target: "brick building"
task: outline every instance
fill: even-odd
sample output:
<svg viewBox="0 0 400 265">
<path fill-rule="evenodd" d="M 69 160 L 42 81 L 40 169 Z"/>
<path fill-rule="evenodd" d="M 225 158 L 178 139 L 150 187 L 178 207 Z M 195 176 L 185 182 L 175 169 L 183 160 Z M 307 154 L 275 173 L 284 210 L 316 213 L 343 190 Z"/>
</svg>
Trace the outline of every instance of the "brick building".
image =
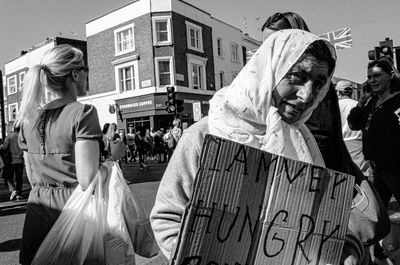
<svg viewBox="0 0 400 265">
<path fill-rule="evenodd" d="M 192 5 L 180 0 L 138 0 L 86 23 L 86 30 L 88 55 L 90 92 L 88 96 L 78 99 L 83 103 L 91 103 L 97 107 L 101 124 L 108 122 L 117 122 L 120 129 L 135 128 L 140 125 L 150 128 L 165 128 L 172 122 L 173 116 L 165 111 L 166 87 L 174 85 L 177 99 L 183 100 L 184 109 L 179 115 L 184 122 L 193 123 L 192 103 L 200 101 L 202 114 L 206 115 L 208 111 L 208 101 L 217 90 L 231 82 L 244 65 L 246 51 L 256 49 L 261 43 L 245 34 L 241 30 L 214 18 L 208 13 Z"/>
<path fill-rule="evenodd" d="M 22 51 L 19 57 L 10 61 L 5 64 L 5 74 L 3 78 L 4 82 L 5 112 L 5 122 L 7 132 L 12 131 L 22 98 L 23 81 L 26 73 L 32 65 L 39 64 L 42 57 L 46 51 L 58 45 L 65 44 L 69 44 L 74 46 L 83 51 L 85 64 L 87 62 L 86 41 L 57 37 L 53 37 L 47 38 L 44 41 L 33 46 L 26 51 Z"/>
</svg>

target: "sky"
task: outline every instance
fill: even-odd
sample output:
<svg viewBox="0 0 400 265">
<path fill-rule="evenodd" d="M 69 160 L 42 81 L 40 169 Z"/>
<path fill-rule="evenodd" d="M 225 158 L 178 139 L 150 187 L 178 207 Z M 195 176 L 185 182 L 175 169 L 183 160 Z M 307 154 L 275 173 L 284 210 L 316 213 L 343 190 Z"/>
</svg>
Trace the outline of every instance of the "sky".
<svg viewBox="0 0 400 265">
<path fill-rule="evenodd" d="M 311 31 L 317 35 L 351 26 L 353 42 L 352 48 L 337 51 L 338 58 L 335 76 L 361 83 L 366 80 L 366 68 L 368 61 L 368 50 L 372 49 L 387 37 L 393 40 L 394 46 L 400 46 L 400 0 L 299 0 L 295 1 L 291 0 L 185 0 L 189 3 L 209 13 L 214 17 L 247 32 L 254 38 L 261 40 L 261 33 L 260 28 L 266 19 L 273 13 L 291 11 L 298 13 L 305 19 Z M 85 23 L 100 16 L 132 2 L 132 0 L 0 0 L 0 69 L 4 72 L 4 64 L 18 57 L 21 50 L 25 50 L 49 37 L 58 36 L 85 40 Z"/>
</svg>

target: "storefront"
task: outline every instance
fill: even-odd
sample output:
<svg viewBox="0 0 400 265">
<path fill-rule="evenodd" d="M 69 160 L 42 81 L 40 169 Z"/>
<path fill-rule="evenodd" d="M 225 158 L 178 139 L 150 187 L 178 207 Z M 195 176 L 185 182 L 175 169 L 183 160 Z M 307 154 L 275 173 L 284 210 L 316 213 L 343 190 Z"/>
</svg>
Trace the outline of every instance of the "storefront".
<svg viewBox="0 0 400 265">
<path fill-rule="evenodd" d="M 138 126 L 142 126 L 146 128 L 153 128 L 157 130 L 161 127 L 165 129 L 172 125 L 174 117 L 174 113 L 168 113 L 165 109 L 165 102 L 167 98 L 166 94 L 150 94 L 141 96 L 116 100 L 116 112 L 118 124 L 118 128 L 128 131 L 129 128 L 133 128 L 136 132 Z M 183 93 L 178 92 L 176 95 L 176 99 L 183 100 L 183 112 L 176 114 L 181 120 L 189 125 L 193 124 L 193 103 L 201 101 L 201 112 L 202 116 L 206 116 L 209 109 L 209 100 L 212 96 Z"/>
</svg>

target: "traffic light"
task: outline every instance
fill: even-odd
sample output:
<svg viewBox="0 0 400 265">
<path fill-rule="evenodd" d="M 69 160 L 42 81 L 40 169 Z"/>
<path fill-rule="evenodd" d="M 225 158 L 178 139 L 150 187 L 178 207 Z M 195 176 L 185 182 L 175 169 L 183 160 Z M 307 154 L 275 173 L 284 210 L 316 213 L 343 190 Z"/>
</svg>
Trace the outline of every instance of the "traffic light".
<svg viewBox="0 0 400 265">
<path fill-rule="evenodd" d="M 183 100 L 178 100 L 174 101 L 176 102 L 176 109 L 178 113 L 182 112 L 184 110 L 183 105 L 184 101 L 183 103 Z"/>
<path fill-rule="evenodd" d="M 168 86 L 167 88 L 167 92 L 166 111 L 169 113 L 175 113 L 176 109 L 175 88 L 172 86 Z"/>
<path fill-rule="evenodd" d="M 381 46 L 380 49 L 380 56 L 381 54 L 380 58 L 384 57 L 386 57 L 384 56 L 389 57 L 393 59 L 393 54 L 392 47 L 388 46 Z"/>
<path fill-rule="evenodd" d="M 374 50 L 372 50 L 368 51 L 368 58 L 371 60 L 376 60 L 384 57 L 388 57 L 393 59 L 393 52 L 391 47 L 387 46 L 382 46 L 378 47 L 374 47 Z"/>
<path fill-rule="evenodd" d="M 385 41 L 383 41 L 379 42 L 379 47 L 374 47 L 374 49 L 369 51 L 368 52 L 368 58 L 371 60 L 376 60 L 384 57 L 388 57 L 392 59 L 393 61 L 393 40 L 389 39 L 390 38 L 385 38 Z"/>
<path fill-rule="evenodd" d="M 400 71 L 400 46 L 396 46 L 398 47 L 394 47 L 395 55 L 395 60 L 394 60 L 396 68 Z"/>
</svg>

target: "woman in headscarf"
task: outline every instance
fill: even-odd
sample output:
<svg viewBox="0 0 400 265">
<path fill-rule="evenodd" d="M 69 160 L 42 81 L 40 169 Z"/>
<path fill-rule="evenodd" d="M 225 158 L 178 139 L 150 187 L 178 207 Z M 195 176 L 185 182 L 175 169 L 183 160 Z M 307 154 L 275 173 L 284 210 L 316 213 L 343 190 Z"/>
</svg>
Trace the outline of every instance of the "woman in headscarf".
<svg viewBox="0 0 400 265">
<path fill-rule="evenodd" d="M 209 116 L 198 122 L 185 131 L 171 159 L 160 184 L 155 204 L 150 217 L 155 236 L 163 253 L 169 258 L 176 243 L 184 211 L 192 195 L 195 177 L 199 167 L 201 150 L 205 135 L 208 133 L 272 153 L 321 166 L 325 165 L 316 143 L 310 132 L 304 124 L 326 93 L 334 70 L 336 57 L 334 49 L 328 42 L 310 33 L 299 30 L 287 30 L 274 33 L 266 40 L 249 62 L 242 70 L 231 85 L 218 91 L 211 100 Z"/>
<path fill-rule="evenodd" d="M 362 177 L 362 173 L 352 161 L 350 154 L 348 152 L 344 142 L 341 127 L 341 120 L 338 99 L 334 86 L 330 84 L 328 91 L 322 101 L 315 110 L 305 124 L 315 138 L 321 153 L 324 159 L 325 165 L 328 168 L 353 175 Z M 289 29 L 301 29 L 310 32 L 309 28 L 304 20 L 299 14 L 292 12 L 286 12 L 282 13 L 278 12 L 270 16 L 262 26 L 263 38 L 264 40 L 274 32 L 278 30 Z"/>
</svg>

